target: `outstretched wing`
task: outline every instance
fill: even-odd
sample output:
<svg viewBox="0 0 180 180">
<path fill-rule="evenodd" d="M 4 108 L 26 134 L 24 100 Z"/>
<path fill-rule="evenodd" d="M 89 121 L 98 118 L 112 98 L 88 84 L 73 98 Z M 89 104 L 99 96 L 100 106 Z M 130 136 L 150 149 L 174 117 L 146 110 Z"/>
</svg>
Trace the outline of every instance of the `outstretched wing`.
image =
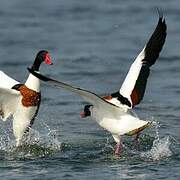
<svg viewBox="0 0 180 180">
<path fill-rule="evenodd" d="M 159 15 L 159 20 L 155 30 L 147 43 L 144 48 L 135 60 L 133 64 L 132 64 L 128 73 L 119 91 L 113 94 L 112 93 L 112 97 L 115 97 L 120 99 L 118 100 L 132 108 L 136 105 L 140 103 L 140 102 L 143 98 L 145 91 L 146 86 L 148 77 L 150 72 L 150 68 L 156 61 L 159 56 L 159 54 L 165 42 L 166 36 L 166 29 L 167 29 L 166 25 L 165 20 L 162 15 Z"/>
<path fill-rule="evenodd" d="M 4 121 L 11 115 L 16 111 L 17 105 L 20 100 L 21 96 L 20 92 L 13 89 L 1 88 L 0 89 L 0 116 Z"/>
<path fill-rule="evenodd" d="M 47 77 L 32 70 L 33 69 L 28 68 L 29 72 L 31 73 L 38 78 L 49 83 L 50 84 L 57 87 L 74 93 L 77 94 L 83 98 L 84 100 L 97 107 L 106 108 L 110 109 L 114 112 L 116 110 L 120 111 L 120 108 L 115 105 L 110 103 L 106 101 L 102 98 L 94 93 L 87 90 L 75 87 L 72 86 L 64 83 Z"/>
<path fill-rule="evenodd" d="M 8 88 L 11 89 L 14 85 L 19 84 L 19 82 L 13 79 L 7 75 L 2 71 L 0 71 L 0 87 L 4 88 Z"/>
</svg>

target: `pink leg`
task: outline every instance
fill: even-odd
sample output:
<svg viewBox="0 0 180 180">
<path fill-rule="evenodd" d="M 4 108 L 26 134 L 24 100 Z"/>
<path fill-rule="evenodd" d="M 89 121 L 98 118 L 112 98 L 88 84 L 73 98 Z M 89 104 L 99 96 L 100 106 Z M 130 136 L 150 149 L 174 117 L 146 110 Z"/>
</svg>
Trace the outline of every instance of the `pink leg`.
<svg viewBox="0 0 180 180">
<path fill-rule="evenodd" d="M 138 133 L 135 138 L 134 143 L 134 148 L 138 149 L 139 147 L 139 138 L 140 134 Z"/>
<path fill-rule="evenodd" d="M 122 150 L 122 146 L 121 142 L 120 142 L 116 144 L 115 150 L 115 154 L 116 156 L 120 156 L 120 154 Z"/>
</svg>

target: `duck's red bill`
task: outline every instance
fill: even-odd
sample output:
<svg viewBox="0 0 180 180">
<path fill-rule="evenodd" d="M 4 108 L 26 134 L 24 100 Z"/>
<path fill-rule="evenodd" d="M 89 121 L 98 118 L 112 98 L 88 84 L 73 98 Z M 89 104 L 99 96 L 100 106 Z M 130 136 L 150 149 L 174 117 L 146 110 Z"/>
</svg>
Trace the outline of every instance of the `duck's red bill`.
<svg viewBox="0 0 180 180">
<path fill-rule="evenodd" d="M 45 63 L 49 65 L 52 65 L 53 64 L 49 53 L 48 52 L 45 56 Z"/>
<path fill-rule="evenodd" d="M 85 112 L 80 112 L 80 116 L 81 118 L 85 118 L 86 116 L 85 117 Z"/>
</svg>

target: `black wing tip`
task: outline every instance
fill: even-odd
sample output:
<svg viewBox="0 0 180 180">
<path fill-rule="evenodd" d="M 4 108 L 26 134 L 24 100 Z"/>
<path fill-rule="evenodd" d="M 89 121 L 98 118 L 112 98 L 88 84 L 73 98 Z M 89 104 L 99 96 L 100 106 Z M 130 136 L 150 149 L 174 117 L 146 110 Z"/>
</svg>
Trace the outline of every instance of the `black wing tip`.
<svg viewBox="0 0 180 180">
<path fill-rule="evenodd" d="M 159 56 L 159 54 L 161 51 L 165 42 L 167 34 L 167 27 L 165 19 L 163 16 L 162 10 L 159 8 L 157 8 L 158 13 L 159 15 L 159 19 L 158 23 L 156 27 L 147 44 L 145 49 L 146 55 L 145 60 L 146 58 L 147 63 L 146 63 L 149 67 L 153 65 L 156 61 Z"/>
<path fill-rule="evenodd" d="M 162 9 L 158 8 L 157 9 L 159 16 L 159 21 L 158 23 L 162 28 L 166 33 L 167 28 L 166 21 L 165 17 L 164 17 Z"/>
<path fill-rule="evenodd" d="M 166 35 L 167 33 L 166 34 L 167 27 L 165 18 L 163 14 L 163 10 L 160 8 L 158 7 L 156 8 L 159 16 L 159 20 L 158 22 L 157 29 L 159 26 Z"/>
<path fill-rule="evenodd" d="M 165 18 L 163 14 L 163 10 L 161 8 L 157 7 L 157 11 L 159 16 L 159 22 L 161 22 L 161 23 L 166 25 L 165 20 Z"/>
<path fill-rule="evenodd" d="M 28 67 L 29 68 L 27 68 L 29 72 L 38 78 L 43 81 L 49 81 L 51 79 L 49 78 L 48 78 L 36 72 L 32 69 Z"/>
<path fill-rule="evenodd" d="M 159 17 L 159 19 L 163 20 L 162 19 L 164 18 L 162 9 L 158 7 L 157 6 L 157 10 Z"/>
<path fill-rule="evenodd" d="M 162 9 L 158 7 L 157 10 L 159 16 L 158 27 L 159 25 L 162 29 L 162 30 L 166 32 L 167 28 L 165 17 L 164 17 Z"/>
</svg>

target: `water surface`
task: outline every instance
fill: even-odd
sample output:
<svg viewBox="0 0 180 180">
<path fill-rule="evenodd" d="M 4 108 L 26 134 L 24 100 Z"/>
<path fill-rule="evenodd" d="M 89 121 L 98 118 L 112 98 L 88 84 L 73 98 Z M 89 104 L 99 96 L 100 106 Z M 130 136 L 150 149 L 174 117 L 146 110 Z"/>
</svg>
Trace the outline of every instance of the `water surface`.
<svg viewBox="0 0 180 180">
<path fill-rule="evenodd" d="M 28 75 L 26 68 L 31 65 L 37 51 L 41 49 L 49 49 L 55 66 L 48 67 L 42 64 L 41 72 L 58 79 L 93 91 L 100 95 L 106 95 L 119 89 L 131 64 L 143 47 L 156 26 L 158 20 L 157 7 L 162 8 L 168 25 L 168 34 L 165 46 L 157 62 L 152 68 L 152 72 L 149 79 L 145 96 L 143 102 L 134 110 L 141 119 L 157 121 L 157 125 L 143 133 L 140 140 L 141 144 L 139 151 L 132 148 L 133 142 L 131 138 L 124 138 L 124 150 L 120 158 L 113 156 L 114 144 L 111 135 L 102 129 L 90 119 L 80 119 L 79 114 L 83 107 L 85 101 L 71 94 L 51 87 L 42 82 L 42 102 L 39 114 L 31 131 L 31 137 L 27 145 L 18 149 L 14 148 L 14 138 L 12 134 L 12 124 L 10 120 L 6 122 L 0 121 L 0 175 L 1 179 L 74 179 L 103 179 L 161 179 L 176 180 L 180 179 L 179 169 L 180 165 L 180 136 L 179 132 L 180 110 L 180 87 L 180 75 L 179 71 L 180 63 L 179 47 L 180 43 L 179 33 L 180 2 L 176 0 L 168 1 L 135 1 L 103 0 L 99 1 L 95 0 L 88 1 L 80 0 L 53 0 L 26 1 L 20 0 L 8 1 L 2 0 L 0 8 L 0 69 L 23 83 Z"/>
</svg>

